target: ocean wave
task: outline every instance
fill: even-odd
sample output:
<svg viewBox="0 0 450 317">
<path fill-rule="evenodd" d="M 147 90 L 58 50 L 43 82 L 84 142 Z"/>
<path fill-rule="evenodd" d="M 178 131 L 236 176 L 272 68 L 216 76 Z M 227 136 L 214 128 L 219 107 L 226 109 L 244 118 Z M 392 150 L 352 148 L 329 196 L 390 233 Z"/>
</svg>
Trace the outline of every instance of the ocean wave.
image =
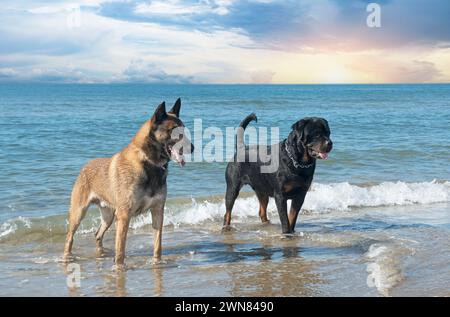
<svg viewBox="0 0 450 317">
<path fill-rule="evenodd" d="M 313 185 L 305 200 L 304 209 L 312 211 L 347 211 L 354 207 L 368 207 L 385 206 L 438 203 L 450 201 L 450 181 L 438 182 L 434 180 L 430 182 L 407 183 L 402 181 L 392 182 L 384 182 L 376 185 L 368 186 L 362 186 L 352 185 L 346 182 L 331 184 L 313 184 Z"/>
<path fill-rule="evenodd" d="M 385 206 L 396 206 L 416 204 L 428 204 L 446 202 L 450 201 L 450 181 L 439 182 L 437 181 L 409 183 L 398 181 L 396 182 L 384 182 L 376 185 L 364 186 L 353 185 L 347 182 L 326 184 L 314 183 L 306 197 L 302 211 L 309 213 L 327 213 L 349 211 L 359 208 Z M 205 222 L 214 222 L 220 226 L 225 209 L 223 197 L 216 196 L 202 199 L 193 199 L 189 202 L 170 199 L 166 205 L 164 224 L 177 227 L 185 225 L 193 225 Z M 44 218 L 27 218 L 21 217 L 10 220 L 0 225 L 0 241 L 7 239 L 16 234 L 33 236 L 64 235 L 67 223 L 66 215 L 57 215 Z M 250 218 L 258 217 L 259 201 L 253 196 L 238 198 L 235 203 L 233 210 L 233 222 L 244 222 Z M 98 213 L 91 211 L 81 225 L 78 234 L 94 233 L 100 223 Z M 130 226 L 135 230 L 151 224 L 151 216 L 147 213 L 133 219 Z M 276 223 L 278 218 L 274 201 L 271 199 L 268 206 L 269 215 Z"/>
<path fill-rule="evenodd" d="M 368 273 L 367 280 L 367 285 L 370 287 L 376 287 L 379 293 L 384 296 L 389 296 L 390 290 L 401 282 L 404 278 L 401 261 L 406 256 L 414 254 L 414 250 L 401 244 L 374 243 L 369 248 L 365 255 L 368 263 L 366 269 Z"/>
<path fill-rule="evenodd" d="M 307 195 L 301 211 L 312 213 L 323 213 L 349 211 L 355 208 L 365 207 L 396 206 L 418 204 L 430 204 L 450 201 L 450 182 L 440 182 L 434 181 L 428 182 L 408 183 L 400 181 L 396 182 L 385 182 L 370 186 L 361 186 L 353 185 L 347 182 L 340 183 L 324 184 L 317 183 L 313 184 L 310 191 Z M 200 201 L 193 199 L 191 204 L 182 206 L 167 206 L 165 223 L 175 225 L 200 223 L 209 220 L 220 220 L 225 212 L 225 205 L 223 199 L 219 202 L 211 202 L 207 200 Z M 233 219 L 241 221 L 258 215 L 259 203 L 255 196 L 244 198 L 237 198 L 233 210 Z M 269 201 L 268 210 L 269 214 L 275 215 L 277 211 L 273 199 Z M 135 223 L 135 228 L 147 222 L 143 219 Z"/>
</svg>

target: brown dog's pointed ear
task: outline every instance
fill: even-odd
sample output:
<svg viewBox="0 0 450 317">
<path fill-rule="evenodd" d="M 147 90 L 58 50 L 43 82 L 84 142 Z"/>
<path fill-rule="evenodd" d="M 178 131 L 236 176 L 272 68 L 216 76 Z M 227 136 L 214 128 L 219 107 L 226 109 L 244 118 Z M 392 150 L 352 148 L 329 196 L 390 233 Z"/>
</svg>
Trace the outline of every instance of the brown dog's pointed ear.
<svg viewBox="0 0 450 317">
<path fill-rule="evenodd" d="M 175 115 L 177 117 L 179 117 L 180 110 L 181 104 L 181 100 L 182 99 L 178 98 L 173 106 L 170 110 L 169 113 L 171 113 Z"/>
<path fill-rule="evenodd" d="M 166 118 L 167 116 L 165 105 L 165 102 L 162 102 L 156 109 L 153 115 L 152 119 L 156 122 L 160 122 Z"/>
</svg>

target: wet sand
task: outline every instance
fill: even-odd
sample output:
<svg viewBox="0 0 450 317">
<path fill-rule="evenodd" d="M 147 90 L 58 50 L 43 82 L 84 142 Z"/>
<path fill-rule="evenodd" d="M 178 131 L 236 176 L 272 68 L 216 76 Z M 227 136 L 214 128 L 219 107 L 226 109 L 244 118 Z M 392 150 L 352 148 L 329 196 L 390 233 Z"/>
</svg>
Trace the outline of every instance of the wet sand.
<svg viewBox="0 0 450 317">
<path fill-rule="evenodd" d="M 272 211 L 273 224 L 264 225 L 259 223 L 256 217 L 247 218 L 244 222 L 235 222 L 233 231 L 221 233 L 220 221 L 205 221 L 201 224 L 165 227 L 163 239 L 163 262 L 152 264 L 152 228 L 148 225 L 130 231 L 127 247 L 126 271 L 116 272 L 113 267 L 114 228 L 108 232 L 104 242 L 106 253 L 102 258 L 96 256 L 94 239 L 92 233 L 81 233 L 76 236 L 74 248 L 75 262 L 81 267 L 81 284 L 79 288 L 67 287 L 67 265 L 60 262 L 64 239 L 64 232 L 56 232 L 50 235 L 36 232 L 17 239 L 2 240 L 0 254 L 0 296 L 7 296 L 448 296 L 450 287 L 450 244 L 448 204 L 435 204 L 428 206 L 379 207 L 324 215 L 308 214 L 302 216 L 295 237 L 285 238 L 280 235 L 276 216 Z"/>
</svg>

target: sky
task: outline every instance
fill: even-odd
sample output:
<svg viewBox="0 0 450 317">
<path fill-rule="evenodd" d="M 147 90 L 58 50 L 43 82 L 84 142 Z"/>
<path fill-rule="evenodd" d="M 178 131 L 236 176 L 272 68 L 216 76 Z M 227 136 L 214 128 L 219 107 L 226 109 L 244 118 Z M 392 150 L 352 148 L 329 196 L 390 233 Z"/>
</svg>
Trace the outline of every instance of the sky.
<svg viewBox="0 0 450 317">
<path fill-rule="evenodd" d="M 345 0 L 168 0 L 164 1 L 98 0 L 65 1 L 57 0 L 1 0 L 0 5 L 0 82 L 117 83 L 269 83 L 306 84 L 341 83 L 429 83 L 450 82 L 450 0 Z M 380 27 L 369 27 L 366 21 L 368 16 L 367 5 L 374 1 L 380 6 Z"/>
</svg>

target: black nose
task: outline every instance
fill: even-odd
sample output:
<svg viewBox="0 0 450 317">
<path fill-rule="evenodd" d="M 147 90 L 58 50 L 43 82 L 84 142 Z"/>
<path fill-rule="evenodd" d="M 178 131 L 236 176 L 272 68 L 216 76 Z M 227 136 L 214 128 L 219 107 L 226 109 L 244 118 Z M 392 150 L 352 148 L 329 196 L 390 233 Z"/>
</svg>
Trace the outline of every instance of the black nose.
<svg viewBox="0 0 450 317">
<path fill-rule="evenodd" d="M 331 140 L 329 140 L 329 139 L 325 141 L 325 144 L 327 152 L 330 152 L 332 148 L 333 144 Z"/>
</svg>

